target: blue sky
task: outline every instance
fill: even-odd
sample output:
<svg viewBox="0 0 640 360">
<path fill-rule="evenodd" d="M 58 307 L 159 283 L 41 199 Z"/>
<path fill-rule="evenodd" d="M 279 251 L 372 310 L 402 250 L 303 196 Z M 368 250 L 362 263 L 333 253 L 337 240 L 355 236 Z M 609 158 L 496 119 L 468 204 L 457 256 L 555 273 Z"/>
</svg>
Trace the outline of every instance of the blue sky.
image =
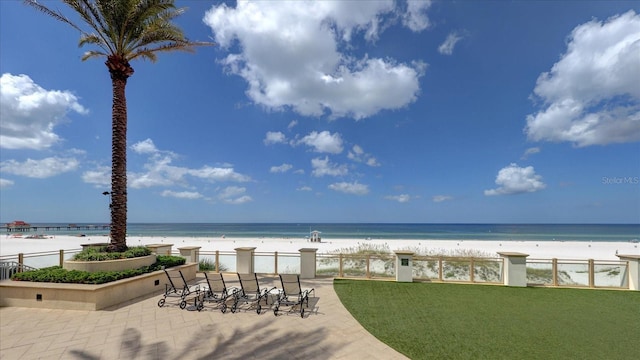
<svg viewBox="0 0 640 360">
<path fill-rule="evenodd" d="M 188 10 L 177 22 L 190 40 L 214 41 L 217 46 L 200 48 L 194 53 L 161 54 L 157 62 L 132 62 L 136 73 L 127 81 L 129 222 L 342 222 L 495 223 L 639 223 L 640 213 L 640 4 L 629 1 L 420 1 L 235 2 L 176 1 Z M 0 221 L 108 223 L 108 200 L 101 192 L 110 190 L 111 81 L 102 60 L 80 61 L 84 49 L 77 48 L 78 32 L 16 1 L 0 1 L 1 130 L 0 135 Z M 67 12 L 63 4 L 44 2 Z"/>
</svg>

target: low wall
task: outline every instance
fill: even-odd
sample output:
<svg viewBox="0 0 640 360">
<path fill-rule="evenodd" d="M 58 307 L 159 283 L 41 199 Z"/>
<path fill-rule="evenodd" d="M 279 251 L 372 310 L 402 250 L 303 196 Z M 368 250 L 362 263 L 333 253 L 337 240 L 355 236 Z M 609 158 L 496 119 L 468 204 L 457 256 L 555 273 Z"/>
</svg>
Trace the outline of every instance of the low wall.
<svg viewBox="0 0 640 360">
<path fill-rule="evenodd" d="M 6 280 L 0 281 L 0 307 L 7 307 L 11 306 L 18 307 L 79 310 L 102 310 L 150 294 L 164 294 L 165 284 L 168 283 L 166 274 L 162 271 L 155 272 L 117 281 L 99 285 L 50 283 Z M 181 270 L 187 282 L 194 281 L 199 264 L 193 263 L 170 268 L 176 270 Z"/>
</svg>

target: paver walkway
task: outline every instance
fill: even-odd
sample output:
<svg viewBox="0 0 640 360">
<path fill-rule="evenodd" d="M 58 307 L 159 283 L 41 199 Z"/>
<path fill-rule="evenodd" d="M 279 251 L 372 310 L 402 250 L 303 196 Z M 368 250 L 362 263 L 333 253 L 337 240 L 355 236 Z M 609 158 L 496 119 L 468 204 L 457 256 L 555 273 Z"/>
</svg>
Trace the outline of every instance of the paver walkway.
<svg viewBox="0 0 640 360">
<path fill-rule="evenodd" d="M 333 289 L 332 279 L 322 278 L 302 281 L 302 288 L 315 288 L 316 299 L 312 299 L 313 310 L 306 313 L 304 319 L 295 313 L 275 317 L 272 311 L 256 314 L 255 310 L 241 310 L 236 313 L 223 314 L 217 309 L 206 307 L 202 312 L 182 310 L 170 298 L 163 308 L 156 306 L 161 294 L 102 311 L 57 310 L 10 307 L 0 308 L 0 359 L 266 359 L 406 359 L 406 357 L 380 342 L 363 328 L 342 305 Z M 276 286 L 276 278 L 260 277 L 260 287 Z M 224 276 L 228 286 L 238 286 L 238 282 L 226 280 L 235 276 Z"/>
</svg>

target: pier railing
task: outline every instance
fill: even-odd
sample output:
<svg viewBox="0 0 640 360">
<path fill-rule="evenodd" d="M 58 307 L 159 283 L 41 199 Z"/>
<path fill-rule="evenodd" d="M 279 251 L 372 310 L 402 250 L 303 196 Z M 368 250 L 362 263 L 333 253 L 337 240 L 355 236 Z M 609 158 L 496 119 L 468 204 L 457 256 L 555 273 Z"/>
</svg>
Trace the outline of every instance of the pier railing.
<svg viewBox="0 0 640 360">
<path fill-rule="evenodd" d="M 630 266 L 630 260 L 577 260 L 552 258 L 554 259 L 527 259 L 523 265 L 526 278 L 523 286 L 567 287 L 628 289 L 638 290 L 631 285 L 630 278 L 634 278 L 634 268 Z M 411 272 L 410 281 L 420 281 L 498 284 L 511 285 L 507 274 L 510 261 L 506 258 L 431 256 L 412 256 L 410 264 Z M 314 254 L 313 275 L 351 278 L 384 279 L 397 278 L 397 259 L 395 254 Z M 69 259 L 82 249 L 63 250 L 0 256 L 0 280 L 8 279 L 15 273 L 49 266 L 62 265 L 64 261 Z M 279 252 L 252 252 L 250 268 L 257 273 L 269 274 L 286 273 L 301 273 L 302 269 L 301 253 Z M 216 265 L 215 271 L 230 272 L 238 272 L 238 255 L 236 251 L 199 251 L 199 261 L 206 260 Z M 175 256 L 181 252 L 172 251 Z"/>
</svg>

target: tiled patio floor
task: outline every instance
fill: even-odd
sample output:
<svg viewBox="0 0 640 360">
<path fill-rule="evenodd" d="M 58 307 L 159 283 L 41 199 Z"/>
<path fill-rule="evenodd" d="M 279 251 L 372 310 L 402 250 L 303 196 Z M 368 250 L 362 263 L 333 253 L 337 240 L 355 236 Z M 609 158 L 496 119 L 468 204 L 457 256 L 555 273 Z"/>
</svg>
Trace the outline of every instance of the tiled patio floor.
<svg viewBox="0 0 640 360">
<path fill-rule="evenodd" d="M 315 288 L 315 296 L 311 302 L 312 310 L 305 313 L 304 320 L 297 312 L 275 317 L 271 310 L 257 315 L 254 309 L 222 314 L 220 310 L 207 306 L 202 312 L 182 310 L 170 299 L 162 309 L 156 306 L 161 294 L 102 311 L 57 310 L 10 307 L 0 308 L 0 359 L 236 359 L 407 359 L 403 355 L 390 348 L 368 333 L 343 307 L 333 289 L 331 278 L 303 280 L 302 288 Z M 260 277 L 261 287 L 276 286 L 276 278 Z M 237 281 L 227 281 L 229 286 L 238 286 Z"/>
</svg>

